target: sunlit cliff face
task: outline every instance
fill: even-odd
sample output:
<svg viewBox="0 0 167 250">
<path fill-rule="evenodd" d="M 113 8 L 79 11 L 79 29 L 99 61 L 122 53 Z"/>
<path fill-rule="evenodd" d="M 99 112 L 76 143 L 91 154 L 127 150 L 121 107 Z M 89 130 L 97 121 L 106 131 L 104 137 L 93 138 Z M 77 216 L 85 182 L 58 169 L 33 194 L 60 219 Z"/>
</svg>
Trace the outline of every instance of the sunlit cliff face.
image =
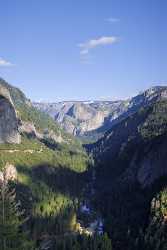
<svg viewBox="0 0 167 250">
<path fill-rule="evenodd" d="M 5 92 L 5 94 L 1 93 L 1 88 L 0 90 L 0 143 L 20 143 L 21 140 L 20 135 L 18 131 L 18 120 L 17 118 L 15 109 L 11 100 L 10 97 L 9 92 L 8 94 L 6 89 Z"/>
</svg>

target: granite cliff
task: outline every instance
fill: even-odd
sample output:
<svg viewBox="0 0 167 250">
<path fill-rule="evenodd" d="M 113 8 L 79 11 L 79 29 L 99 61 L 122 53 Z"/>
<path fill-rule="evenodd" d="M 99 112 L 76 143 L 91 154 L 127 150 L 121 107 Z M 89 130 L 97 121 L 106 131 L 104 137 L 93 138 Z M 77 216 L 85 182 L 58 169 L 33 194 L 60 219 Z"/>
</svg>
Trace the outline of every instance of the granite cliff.
<svg viewBox="0 0 167 250">
<path fill-rule="evenodd" d="M 1 78 L 0 79 L 0 106 L 1 110 L 0 115 L 0 143 L 21 143 L 21 136 L 26 135 L 30 137 L 36 138 L 39 140 L 51 140 L 56 143 L 73 144 L 71 145 L 78 144 L 78 141 L 70 135 L 63 131 L 61 128 L 50 116 L 43 112 L 38 110 L 33 106 L 31 102 L 20 89 L 11 85 Z"/>
<path fill-rule="evenodd" d="M 157 86 L 158 87 L 153 87 L 133 97 L 126 100 L 110 101 L 72 101 L 53 103 L 42 103 L 44 102 L 37 103 L 33 103 L 34 106 L 50 115 L 55 121 L 59 123 L 62 128 L 69 133 L 79 137 L 83 139 L 93 140 L 97 140 L 104 135 L 104 133 L 122 120 L 138 111 L 142 107 L 144 107 L 150 104 L 159 99 L 161 95 L 167 95 L 167 90 L 165 87 Z"/>
<path fill-rule="evenodd" d="M 1 85 L 0 86 L 0 143 L 20 143 L 21 139 L 18 129 L 18 120 L 15 108 L 9 92 L 8 89 Z"/>
</svg>

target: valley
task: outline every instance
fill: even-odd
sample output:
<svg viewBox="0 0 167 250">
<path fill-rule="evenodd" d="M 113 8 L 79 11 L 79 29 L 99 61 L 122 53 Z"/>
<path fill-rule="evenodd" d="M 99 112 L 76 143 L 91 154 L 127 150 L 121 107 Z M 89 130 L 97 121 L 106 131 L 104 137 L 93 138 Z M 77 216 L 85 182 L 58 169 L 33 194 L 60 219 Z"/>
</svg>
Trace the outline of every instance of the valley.
<svg viewBox="0 0 167 250">
<path fill-rule="evenodd" d="M 2 188 L 0 203 L 0 224 L 2 216 L 2 204 L 10 204 L 8 188 L 16 191 L 14 201 L 19 204 L 19 211 L 24 211 L 24 217 L 29 218 L 17 228 L 17 222 L 9 221 L 9 230 L 12 230 L 14 223 L 17 235 L 22 227 L 22 236 L 16 240 L 15 235 L 9 234 L 8 241 L 14 246 L 22 245 L 22 249 L 57 250 L 90 249 L 111 250 L 134 249 L 138 250 L 145 249 L 166 249 L 166 232 L 167 176 L 166 159 L 167 119 L 167 87 L 154 87 L 126 101 L 104 102 L 85 102 L 53 104 L 33 103 L 27 99 L 23 92 L 1 79 L 0 84 L 0 95 L 3 102 L 0 107 L 3 108 L 3 118 L 8 115 L 8 106 L 12 105 L 12 116 L 5 120 L 6 126 L 2 126 L 5 136 L 0 133 L 0 184 Z M 76 131 L 81 131 L 76 133 L 70 132 L 62 125 L 67 118 L 77 123 Z M 12 141 L 8 140 L 13 132 L 20 140 Z M 6 206 L 6 215 L 12 213 L 10 206 Z M 98 111 L 102 114 L 103 118 L 97 122 Z M 15 125 L 10 127 L 11 119 L 14 119 Z M 0 237 L 0 244 L 3 244 L 4 237 Z M 0 123 L 4 123 L 4 119 L 0 117 Z M 85 123 L 93 124 L 93 126 L 84 125 Z M 88 143 L 83 142 L 83 138 L 87 140 Z M 5 100 L 8 105 L 4 107 Z M 160 242 L 156 241 L 159 236 Z M 3 192 L 8 192 L 3 196 Z"/>
<path fill-rule="evenodd" d="M 167 1 L 163 0 L 103 0 L 82 0 L 40 1 L 6 0 L 0 2 L 0 111 L 0 250 L 167 250 L 167 80 L 166 58 L 167 54 L 167 34 L 166 30 L 167 16 Z"/>
<path fill-rule="evenodd" d="M 167 91 L 166 87 L 160 86 L 156 86 L 144 91 L 133 97 L 125 100 L 109 101 L 67 101 L 54 103 L 36 102 L 33 103 L 33 106 L 49 115 L 67 132 L 73 135 L 78 137 L 84 141 L 89 142 L 93 142 L 101 138 L 105 133 L 108 130 L 118 123 L 122 120 L 138 111 L 141 108 L 149 105 L 157 100 L 161 97 L 161 92 L 165 99 L 167 95 Z"/>
</svg>

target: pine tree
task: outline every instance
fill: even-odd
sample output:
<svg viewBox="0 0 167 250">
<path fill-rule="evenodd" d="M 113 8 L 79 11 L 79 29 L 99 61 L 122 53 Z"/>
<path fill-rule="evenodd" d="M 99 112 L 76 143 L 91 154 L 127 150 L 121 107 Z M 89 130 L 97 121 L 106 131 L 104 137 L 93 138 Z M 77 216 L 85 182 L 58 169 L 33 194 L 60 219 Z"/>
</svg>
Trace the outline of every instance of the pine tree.
<svg viewBox="0 0 167 250">
<path fill-rule="evenodd" d="M 102 239 L 101 250 L 112 250 L 111 240 L 109 239 L 107 234 L 105 233 L 102 238 L 101 241 Z"/>
<path fill-rule="evenodd" d="M 1 181 L 0 186 L 0 245 L 2 250 L 30 250 L 34 249 L 32 246 L 31 242 L 27 240 L 26 234 L 21 231 L 21 229 L 23 222 L 23 215 L 19 210 L 19 203 L 16 202 L 15 195 L 15 191 L 10 189 L 8 184 L 4 177 Z"/>
</svg>

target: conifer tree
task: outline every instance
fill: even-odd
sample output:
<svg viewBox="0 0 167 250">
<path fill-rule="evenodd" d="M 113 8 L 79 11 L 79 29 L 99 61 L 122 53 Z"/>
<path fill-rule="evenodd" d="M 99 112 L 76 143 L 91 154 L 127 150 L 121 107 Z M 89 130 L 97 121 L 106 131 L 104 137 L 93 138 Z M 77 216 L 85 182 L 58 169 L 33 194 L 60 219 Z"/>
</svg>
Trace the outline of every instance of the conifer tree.
<svg viewBox="0 0 167 250">
<path fill-rule="evenodd" d="M 2 179 L 1 177 L 0 188 L 0 242 L 1 250 L 32 250 L 34 249 L 30 241 L 27 240 L 26 234 L 22 232 L 22 225 L 24 221 L 23 218 L 23 213 L 19 211 L 19 203 L 16 202 L 15 195 L 15 190 L 10 190 L 9 185 L 6 179 L 4 174 Z"/>
</svg>

